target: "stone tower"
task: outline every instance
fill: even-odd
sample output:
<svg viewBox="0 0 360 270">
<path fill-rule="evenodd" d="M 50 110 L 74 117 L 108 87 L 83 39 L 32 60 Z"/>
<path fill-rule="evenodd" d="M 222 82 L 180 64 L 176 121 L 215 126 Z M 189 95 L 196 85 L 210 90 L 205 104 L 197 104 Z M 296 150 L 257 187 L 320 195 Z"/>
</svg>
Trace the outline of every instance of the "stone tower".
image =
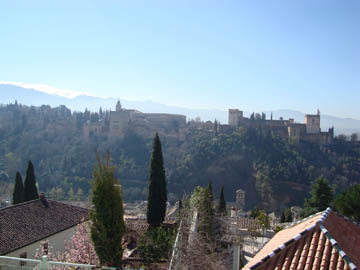
<svg viewBox="0 0 360 270">
<path fill-rule="evenodd" d="M 245 207 L 245 191 L 241 189 L 237 189 L 239 190 L 236 190 L 236 203 L 238 210 L 243 211 Z"/>
<path fill-rule="evenodd" d="M 242 120 L 243 116 L 243 111 L 241 111 L 237 109 L 229 109 L 228 115 L 229 119 L 228 120 L 228 124 L 231 126 L 238 126 L 240 121 Z"/>
<path fill-rule="evenodd" d="M 304 121 L 306 125 L 306 133 L 309 134 L 318 134 L 321 132 L 320 125 L 320 114 L 318 110 L 318 114 L 314 115 L 305 115 L 305 119 Z"/>
</svg>

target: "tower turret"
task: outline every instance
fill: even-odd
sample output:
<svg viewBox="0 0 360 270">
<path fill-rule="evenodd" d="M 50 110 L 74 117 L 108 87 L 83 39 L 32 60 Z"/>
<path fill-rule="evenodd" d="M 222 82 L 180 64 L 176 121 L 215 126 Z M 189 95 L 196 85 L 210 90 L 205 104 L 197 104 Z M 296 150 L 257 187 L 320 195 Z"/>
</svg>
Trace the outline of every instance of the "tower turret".
<svg viewBox="0 0 360 270">
<path fill-rule="evenodd" d="M 119 99 L 116 105 L 116 111 L 121 111 L 122 109 L 122 107 L 120 101 Z"/>
</svg>

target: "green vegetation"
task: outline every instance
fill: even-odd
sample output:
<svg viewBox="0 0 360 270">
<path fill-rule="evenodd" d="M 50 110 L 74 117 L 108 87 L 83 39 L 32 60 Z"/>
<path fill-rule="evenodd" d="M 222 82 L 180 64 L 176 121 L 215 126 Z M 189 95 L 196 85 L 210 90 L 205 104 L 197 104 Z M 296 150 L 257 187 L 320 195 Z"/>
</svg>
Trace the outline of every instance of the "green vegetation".
<svg viewBox="0 0 360 270">
<path fill-rule="evenodd" d="M 211 197 L 210 193 L 208 188 L 197 186 L 194 190 L 190 198 L 190 202 L 189 209 L 196 209 L 198 212 L 198 231 L 205 239 L 209 241 L 213 239 L 213 218 L 214 214 L 212 206 Z"/>
<path fill-rule="evenodd" d="M 20 173 L 18 171 L 16 174 L 14 189 L 12 203 L 13 205 L 24 202 L 24 190 L 23 181 Z"/>
<path fill-rule="evenodd" d="M 104 164 L 98 155 L 98 160 L 93 172 L 94 179 L 92 183 L 92 200 L 94 207 L 91 211 L 90 215 L 92 223 L 91 226 L 91 239 L 93 240 L 96 253 L 99 259 L 101 265 L 117 267 L 121 267 L 123 250 L 121 245 L 122 241 L 122 237 L 125 231 L 125 227 L 123 217 L 123 206 L 121 186 L 115 176 L 115 168 L 111 164 L 111 159 L 110 154 L 108 151 Z"/>
<path fill-rule="evenodd" d="M 328 180 L 323 177 L 318 177 L 315 181 L 313 185 L 311 186 L 311 190 L 310 192 L 311 196 L 309 199 L 305 199 L 304 202 L 304 208 L 302 213 L 300 214 L 304 217 L 305 217 L 318 212 L 324 210 L 328 207 L 331 206 L 333 198 L 333 192 L 328 182 Z"/>
<path fill-rule="evenodd" d="M 150 225 L 154 226 L 158 226 L 164 221 L 166 210 L 167 195 L 165 175 L 165 171 L 163 165 L 163 159 L 160 140 L 157 132 L 153 144 L 153 150 L 151 159 L 150 172 L 149 188 L 147 210 L 147 221 Z"/>
<path fill-rule="evenodd" d="M 353 185 L 355 186 L 350 187 L 344 192 L 340 194 L 336 197 L 334 201 L 334 205 L 335 209 L 341 213 L 343 215 L 353 219 L 354 220 L 358 222 L 360 221 L 360 186 L 357 184 Z"/>
<path fill-rule="evenodd" d="M 154 262 L 158 262 L 163 259 L 169 259 L 169 253 L 171 252 L 175 238 L 175 234 L 169 229 L 160 226 L 158 227 L 150 227 L 149 229 L 140 240 L 140 242 L 137 250 L 138 250 L 140 256 L 145 264 L 149 264 Z"/>
<path fill-rule="evenodd" d="M 340 192 L 355 184 L 360 184 L 360 144 L 337 138 L 332 145 L 326 147 L 301 141 L 299 142 L 282 138 L 273 134 L 269 130 L 260 128 L 236 129 L 217 125 L 217 136 L 207 128 L 199 127 L 199 123 L 190 122 L 185 128 L 179 128 L 179 136 L 161 134 L 168 192 L 168 201 L 176 202 L 186 191 L 189 195 L 196 186 L 206 186 L 211 178 L 213 191 L 219 196 L 220 185 L 224 183 L 224 195 L 228 201 L 235 201 L 235 190 L 240 188 L 246 191 L 246 209 L 251 209 L 256 206 L 271 211 L 294 205 L 302 206 L 304 198 L 308 196 L 311 184 L 317 178 L 321 176 L 327 179 L 335 194 Z M 88 111 L 72 113 L 64 107 L 50 108 L 49 106 L 31 107 L 12 104 L 0 107 L 0 116 L 6 116 L 0 128 L 0 183 L 3 188 L 0 192 L 7 191 L 7 195 L 11 197 L 13 180 L 8 177 L 1 178 L 1 176 L 14 175 L 22 168 L 26 168 L 27 160 L 32 160 L 36 167 L 36 178 L 39 190 L 45 192 L 51 198 L 59 200 L 72 198 L 81 200 L 90 195 L 91 170 L 95 161 L 95 151 L 103 152 L 111 148 L 116 175 L 122 180 L 125 201 L 147 200 L 152 137 L 136 133 L 131 129 L 127 130 L 123 137 L 109 139 L 104 136 L 91 133 L 88 139 L 83 138 L 83 129 L 87 122 L 94 123 L 99 120 L 108 123 L 109 111 L 92 113 Z M 24 171 L 19 172 L 25 176 Z"/>
<path fill-rule="evenodd" d="M 291 208 L 287 208 L 282 212 L 281 217 L 280 223 L 281 221 L 281 223 L 285 223 L 286 221 L 286 223 L 291 222 L 293 221 L 293 217 L 292 215 Z"/>
<path fill-rule="evenodd" d="M 210 196 L 210 199 L 213 203 L 214 199 L 214 195 L 212 186 L 212 182 L 210 179 L 208 183 L 208 188 Z"/>
<path fill-rule="evenodd" d="M 276 233 L 284 229 L 283 228 L 283 227 L 278 225 L 276 227 L 275 225 L 274 232 Z"/>
<path fill-rule="evenodd" d="M 270 228 L 270 218 L 265 211 L 261 210 L 258 212 L 258 216 L 256 218 L 258 223 L 263 231 L 263 235 L 265 232 L 265 230 Z"/>
<path fill-rule="evenodd" d="M 37 189 L 35 176 L 34 172 L 34 168 L 32 163 L 29 159 L 28 164 L 27 170 L 26 172 L 26 176 L 24 184 L 24 201 L 28 201 L 32 200 L 40 198 L 39 197 L 38 191 Z"/>
<path fill-rule="evenodd" d="M 226 202 L 224 198 L 224 187 L 222 184 L 221 186 L 219 200 L 217 209 L 219 213 L 224 214 L 226 214 Z"/>
</svg>

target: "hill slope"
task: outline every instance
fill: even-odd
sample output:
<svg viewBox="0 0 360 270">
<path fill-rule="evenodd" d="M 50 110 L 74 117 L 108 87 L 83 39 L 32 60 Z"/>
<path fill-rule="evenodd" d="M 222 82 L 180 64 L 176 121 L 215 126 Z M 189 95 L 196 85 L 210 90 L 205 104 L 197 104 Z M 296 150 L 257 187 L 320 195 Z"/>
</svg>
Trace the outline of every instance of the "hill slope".
<svg viewBox="0 0 360 270">
<path fill-rule="evenodd" d="M 221 130 L 217 133 L 210 127 L 189 124 L 178 131 L 177 135 L 161 134 L 169 193 L 169 200 L 174 201 L 182 197 L 184 192 L 190 193 L 196 185 L 205 186 L 211 178 L 216 194 L 221 184 L 225 185 L 225 198 L 230 201 L 235 201 L 235 190 L 242 187 L 246 192 L 246 206 L 250 208 L 260 205 L 270 210 L 278 210 L 287 205 L 301 205 L 312 181 L 318 176 L 323 175 L 329 179 L 335 190 L 339 191 L 354 183 L 360 183 L 360 144 L 353 144 L 339 140 L 329 147 L 325 148 L 304 142 L 296 143 L 273 135 L 268 130 L 248 129 Z M 84 123 L 94 118 L 94 114 L 84 113 L 72 113 L 64 107 L 54 108 L 43 106 L 37 108 L 17 105 L 0 106 L 0 176 L 9 175 L 1 181 L 12 184 L 16 171 L 25 174 L 27 161 L 32 159 L 40 190 L 46 192 L 55 199 L 82 197 L 89 195 L 93 167 L 95 163 L 96 151 L 103 153 L 110 148 L 117 174 L 123 186 L 125 201 L 146 199 L 147 193 L 149 163 L 152 140 L 141 136 L 129 129 L 124 137 L 109 141 L 106 137 L 93 135 L 87 140 L 83 140 L 82 131 Z"/>
</svg>

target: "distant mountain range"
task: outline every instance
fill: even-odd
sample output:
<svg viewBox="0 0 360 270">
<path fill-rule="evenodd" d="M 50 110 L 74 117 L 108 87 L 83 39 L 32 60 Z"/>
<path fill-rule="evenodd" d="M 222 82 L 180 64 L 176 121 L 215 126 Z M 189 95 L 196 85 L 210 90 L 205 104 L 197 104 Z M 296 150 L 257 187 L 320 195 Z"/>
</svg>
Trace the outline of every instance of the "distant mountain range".
<svg viewBox="0 0 360 270">
<path fill-rule="evenodd" d="M 49 105 L 53 107 L 64 105 L 72 110 L 79 111 L 84 111 L 86 107 L 89 111 L 98 111 L 101 106 L 104 109 L 109 109 L 114 110 L 117 99 L 113 98 L 104 98 L 81 95 L 74 98 L 68 98 L 56 95 L 45 93 L 35 89 L 29 89 L 8 84 L 0 84 L 0 104 L 7 104 L 16 102 L 26 105 L 35 105 L 33 106 Z M 228 112 L 223 110 L 215 110 L 194 109 L 170 106 L 150 101 L 132 101 L 120 99 L 123 107 L 130 109 L 136 109 L 143 112 L 150 113 L 161 113 L 182 114 L 187 116 L 188 120 L 199 117 L 204 121 L 216 119 L 224 124 L 228 123 Z M 321 127 L 323 131 L 327 131 L 329 127 L 335 126 L 335 134 L 345 134 L 360 133 L 360 120 L 348 118 L 342 118 L 321 114 Z M 274 120 L 282 117 L 285 119 L 294 118 L 296 122 L 303 123 L 305 114 L 299 111 L 287 110 L 277 110 L 273 111 L 264 111 L 269 119 L 272 112 Z M 244 116 L 249 116 L 251 112 L 244 112 Z"/>
</svg>

